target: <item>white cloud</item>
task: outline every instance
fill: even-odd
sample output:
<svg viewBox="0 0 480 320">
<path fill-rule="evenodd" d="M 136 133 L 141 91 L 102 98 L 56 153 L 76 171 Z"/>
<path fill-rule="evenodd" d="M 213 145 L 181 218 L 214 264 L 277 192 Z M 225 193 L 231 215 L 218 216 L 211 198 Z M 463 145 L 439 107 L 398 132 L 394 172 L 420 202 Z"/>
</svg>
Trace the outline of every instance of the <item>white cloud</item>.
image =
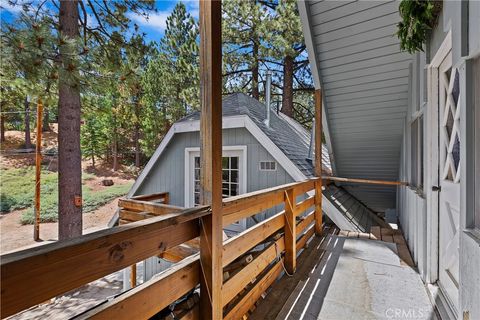
<svg viewBox="0 0 480 320">
<path fill-rule="evenodd" d="M 148 27 L 157 28 L 163 31 L 166 29 L 166 25 L 167 17 L 170 15 L 174 8 L 174 6 L 166 10 L 154 12 L 150 12 L 147 17 L 133 13 L 132 12 L 129 16 L 130 19 L 139 25 Z M 197 20 L 199 16 L 199 0 L 188 0 L 183 2 L 186 7 L 188 13 L 190 13 Z"/>
<path fill-rule="evenodd" d="M 10 1 L 6 0 L 0 0 L 0 10 L 4 10 L 9 12 L 13 14 L 18 14 L 22 12 L 23 11 L 22 2 L 23 1 L 19 1 L 15 4 L 17 5 L 12 4 Z"/>
<path fill-rule="evenodd" d="M 190 0 L 184 2 L 186 6 L 187 10 L 194 18 L 198 19 L 199 17 L 199 1 L 197 0 Z"/>
<path fill-rule="evenodd" d="M 166 24 L 167 18 L 170 14 L 172 12 L 166 11 L 157 11 L 159 12 L 155 12 L 149 13 L 148 17 L 142 16 L 144 15 L 139 15 L 134 13 L 130 14 L 130 19 L 136 23 L 142 26 L 146 26 L 159 29 L 162 31 L 166 29 Z"/>
</svg>

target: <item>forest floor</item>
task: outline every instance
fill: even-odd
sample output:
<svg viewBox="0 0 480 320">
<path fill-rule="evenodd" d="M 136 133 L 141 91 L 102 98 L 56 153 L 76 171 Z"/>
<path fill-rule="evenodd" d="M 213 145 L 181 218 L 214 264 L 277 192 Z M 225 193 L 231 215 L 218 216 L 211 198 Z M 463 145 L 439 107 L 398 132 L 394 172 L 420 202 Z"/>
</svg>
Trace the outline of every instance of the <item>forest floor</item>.
<svg viewBox="0 0 480 320">
<path fill-rule="evenodd" d="M 1 144 L 0 163 L 0 183 L 1 193 L 0 206 L 2 210 L 0 214 L 0 254 L 49 243 L 58 239 L 58 223 L 49 221 L 56 221 L 57 181 L 57 161 L 56 157 L 57 141 L 57 124 L 50 124 L 51 131 L 43 132 L 42 147 L 44 151 L 54 150 L 53 155 L 44 155 L 42 165 L 41 217 L 44 222 L 40 224 L 40 242 L 33 241 L 33 225 L 27 224 L 32 222 L 33 207 L 35 154 L 24 152 L 24 131 L 6 131 L 6 141 Z M 82 161 L 83 177 L 82 185 L 85 211 L 83 217 L 83 233 L 90 233 L 108 227 L 108 223 L 116 211 L 118 199 L 127 193 L 134 180 L 135 172 L 126 167 L 114 173 L 108 164 L 101 163 L 94 168 L 91 167 L 90 161 Z M 110 187 L 106 187 L 101 184 L 103 179 L 111 179 L 115 184 Z M 32 132 L 32 144 L 36 143 L 36 134 Z"/>
<path fill-rule="evenodd" d="M 0 207 L 5 210 L 5 204 L 9 208 L 8 213 L 0 212 L 0 250 L 1 254 L 50 243 L 58 240 L 58 223 L 53 222 L 40 223 L 40 242 L 33 241 L 33 225 L 29 223 L 33 200 L 35 156 L 34 152 L 26 152 L 24 144 L 24 132 L 18 131 L 6 131 L 6 142 L 0 145 L 0 186 L 1 192 Z M 111 165 L 99 162 L 93 169 L 90 161 L 82 161 L 82 183 L 84 206 L 84 210 L 89 211 L 83 214 L 83 233 L 86 234 L 107 228 L 109 223 L 117 208 L 118 199 L 127 193 L 134 180 L 136 172 L 128 167 L 123 167 L 117 172 L 111 171 Z M 119 271 L 17 314 L 9 319 L 68 319 L 83 312 L 96 305 L 103 300 L 122 291 L 122 282 L 123 272 Z M 56 124 L 51 124 L 51 131 L 43 133 L 42 148 L 49 155 L 44 155 L 42 163 L 42 206 L 43 218 L 56 217 L 55 209 L 57 194 L 57 128 Z M 137 280 L 139 284 L 143 281 L 143 268 L 141 262 L 137 266 Z M 114 186 L 108 187 L 102 185 L 103 179 L 110 179 L 114 181 Z M 36 142 L 35 132 L 31 132 L 32 144 Z M 7 205 L 4 200 L 11 201 Z"/>
</svg>

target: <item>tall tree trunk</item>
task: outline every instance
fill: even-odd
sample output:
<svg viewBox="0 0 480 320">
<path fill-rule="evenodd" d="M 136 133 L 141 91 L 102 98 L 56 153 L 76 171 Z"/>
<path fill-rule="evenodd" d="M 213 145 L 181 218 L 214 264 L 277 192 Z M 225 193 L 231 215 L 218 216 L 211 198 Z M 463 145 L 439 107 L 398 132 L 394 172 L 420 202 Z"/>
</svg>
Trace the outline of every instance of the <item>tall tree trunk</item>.
<svg viewBox="0 0 480 320">
<path fill-rule="evenodd" d="M 140 166 L 140 145 L 139 141 L 140 133 L 140 126 L 138 122 L 135 124 L 134 133 L 135 152 L 135 165 L 138 169 Z"/>
<path fill-rule="evenodd" d="M 95 153 L 93 148 L 92 147 L 91 157 L 92 161 L 92 166 L 94 170 L 95 168 Z"/>
<path fill-rule="evenodd" d="M 43 120 L 42 130 L 43 132 L 47 132 L 50 131 L 49 122 L 49 113 L 48 106 L 46 105 L 44 105 L 44 111 L 45 109 Z"/>
<path fill-rule="evenodd" d="M 294 60 L 291 56 L 287 56 L 284 58 L 283 83 L 282 109 L 281 112 L 292 118 L 293 118 L 293 90 Z"/>
<path fill-rule="evenodd" d="M 2 143 L 6 141 L 5 134 L 5 117 L 4 115 L 0 115 L 0 142 L 2 142 Z"/>
<path fill-rule="evenodd" d="M 27 96 L 25 99 L 24 105 L 25 107 L 25 133 L 25 147 L 26 149 L 30 149 L 32 148 L 31 139 L 30 120 L 30 104 Z"/>
<path fill-rule="evenodd" d="M 135 123 L 134 132 L 135 153 L 135 165 L 138 169 L 140 166 L 140 141 L 139 143 L 140 135 L 140 104 L 139 99 L 140 98 L 136 97 L 135 102 L 135 115 L 136 119 Z M 186 110 L 185 108 L 185 112 L 186 114 Z"/>
<path fill-rule="evenodd" d="M 258 57 L 259 47 L 257 41 L 254 41 L 253 48 L 253 56 L 252 77 L 252 95 L 255 99 L 259 100 L 259 90 L 258 86 L 259 82 L 259 68 Z"/>
<path fill-rule="evenodd" d="M 113 171 L 118 171 L 118 142 L 117 123 L 116 116 L 113 116 Z"/>
<path fill-rule="evenodd" d="M 60 51 L 63 69 L 59 77 L 59 103 L 58 107 L 59 119 L 58 147 L 59 151 L 59 180 L 58 184 L 59 202 L 59 221 L 58 225 L 59 231 L 59 240 L 67 239 L 77 237 L 82 235 L 82 200 L 81 171 L 80 128 L 81 104 L 79 86 L 72 83 L 73 75 L 68 73 L 79 73 L 70 57 L 76 54 L 73 50 L 66 46 L 61 46 Z M 74 39 L 79 36 L 79 24 L 78 1 L 72 0 L 60 1 L 60 16 L 59 23 L 61 36 L 66 38 Z"/>
</svg>

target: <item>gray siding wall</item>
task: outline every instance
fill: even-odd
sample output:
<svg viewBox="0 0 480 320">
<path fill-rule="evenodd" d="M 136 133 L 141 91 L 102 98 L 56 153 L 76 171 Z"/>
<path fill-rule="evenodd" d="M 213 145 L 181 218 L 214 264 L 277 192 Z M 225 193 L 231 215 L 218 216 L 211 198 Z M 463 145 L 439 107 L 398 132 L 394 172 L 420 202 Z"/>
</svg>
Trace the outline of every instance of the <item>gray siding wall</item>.
<svg viewBox="0 0 480 320">
<path fill-rule="evenodd" d="M 336 175 L 344 177 L 386 180 L 398 180 L 399 157 L 403 123 L 406 112 L 408 84 L 408 66 L 411 55 L 400 51 L 398 40 L 395 36 L 396 25 L 399 20 L 398 3 L 390 1 L 309 1 L 306 6 L 310 14 L 310 28 L 324 95 L 325 112 L 335 160 Z M 356 185 L 344 187 L 374 211 L 382 212 L 396 205 L 396 189 L 383 186 Z"/>
<path fill-rule="evenodd" d="M 169 192 L 170 196 L 170 203 L 174 205 L 181 206 L 185 206 L 185 148 L 200 147 L 199 132 L 191 132 L 187 133 L 176 133 L 150 173 L 143 182 L 136 193 L 136 195 L 160 192 Z M 293 182 L 294 181 L 288 173 L 277 163 L 277 171 L 259 171 L 259 161 L 274 161 L 274 159 L 268 151 L 244 128 L 223 129 L 223 146 L 247 146 L 247 192 L 250 192 L 271 187 Z M 264 219 L 266 214 L 269 215 L 275 211 L 270 212 L 257 215 L 257 218 Z M 254 222 L 248 221 L 247 226 L 250 226 Z M 276 211 L 281 208 L 276 208 Z"/>
<path fill-rule="evenodd" d="M 472 205 L 474 198 L 479 196 L 478 191 L 472 192 L 472 178 L 479 174 L 474 172 L 470 163 L 474 158 L 468 153 L 473 151 L 473 139 L 472 124 L 468 125 L 473 113 L 473 104 L 469 102 L 469 96 L 473 88 L 471 84 L 471 64 L 469 58 L 480 56 L 480 1 L 443 1 L 444 7 L 437 25 L 432 34 L 425 54 L 418 54 L 412 60 L 412 69 L 408 79 L 413 86 L 409 92 L 409 109 L 405 121 L 400 170 L 400 179 L 411 181 L 411 117 L 415 110 L 416 101 L 422 102 L 428 99 L 424 96 L 426 81 L 423 69 L 433 57 L 441 45 L 448 31 L 452 30 L 452 66 L 459 68 L 460 78 L 462 111 L 461 116 L 461 139 L 462 143 L 461 154 L 461 191 L 460 242 L 459 246 L 460 272 L 458 311 L 457 318 L 465 318 L 468 313 L 469 319 L 480 319 L 480 274 L 477 269 L 480 264 L 480 238 L 471 231 L 469 223 L 474 214 Z M 428 178 L 426 169 L 424 178 L 425 186 L 422 191 L 415 190 L 409 187 L 402 187 L 398 189 L 398 204 L 399 220 L 405 233 L 406 239 L 422 277 L 426 281 L 433 282 L 437 279 L 430 279 L 428 267 L 432 258 L 426 250 L 427 242 L 432 240 L 427 238 L 428 230 L 431 226 L 430 217 L 439 213 L 429 212 L 432 199 L 429 191 L 432 185 Z M 424 167 L 428 168 L 429 163 L 424 162 Z M 424 139 L 424 147 L 425 153 L 427 146 Z M 425 118 L 426 125 L 429 118 Z M 428 130 L 427 124 L 424 130 Z M 426 140 L 426 131 L 424 136 Z"/>
</svg>

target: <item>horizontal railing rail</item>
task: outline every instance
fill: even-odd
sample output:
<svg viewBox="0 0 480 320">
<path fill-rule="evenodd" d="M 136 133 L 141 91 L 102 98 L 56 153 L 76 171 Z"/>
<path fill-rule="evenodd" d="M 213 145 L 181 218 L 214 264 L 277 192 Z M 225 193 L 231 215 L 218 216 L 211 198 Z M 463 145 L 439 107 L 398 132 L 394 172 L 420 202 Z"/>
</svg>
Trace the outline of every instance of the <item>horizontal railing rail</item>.
<svg viewBox="0 0 480 320">
<path fill-rule="evenodd" d="M 351 178 L 336 177 L 324 175 L 322 178 L 323 180 L 327 180 L 341 182 L 349 183 L 370 184 L 383 185 L 402 186 L 408 186 L 408 182 L 400 181 L 378 180 L 367 179 Z"/>
<path fill-rule="evenodd" d="M 13 314 L 148 258 L 159 254 L 198 237 L 200 232 L 200 219 L 211 213 L 209 207 L 200 207 L 188 209 L 136 199 L 121 199 L 118 204 L 125 212 L 130 211 L 144 216 L 142 220 L 87 235 L 68 241 L 56 243 L 3 256 L 1 264 L 2 318 Z M 223 224 L 227 225 L 283 204 L 284 209 L 237 235 L 224 241 L 222 263 L 225 271 L 222 292 L 225 319 L 234 319 L 246 313 L 260 296 L 278 277 L 283 271 L 295 272 L 297 254 L 314 234 L 316 197 L 310 194 L 315 191 L 317 178 L 229 198 L 223 200 Z M 150 318 L 199 286 L 201 272 L 198 252 L 186 258 L 150 280 L 78 316 L 78 319 L 94 318 L 109 319 Z M 186 318 L 199 317 L 199 307 L 194 307 L 185 314 Z"/>
<path fill-rule="evenodd" d="M 1 317 L 3 318 L 40 303 L 129 266 L 199 236 L 199 226 L 198 219 L 210 213 L 208 207 L 197 207 L 192 209 L 187 209 L 180 212 L 167 214 L 149 219 L 85 235 L 75 239 L 53 243 L 1 256 Z"/>
</svg>

